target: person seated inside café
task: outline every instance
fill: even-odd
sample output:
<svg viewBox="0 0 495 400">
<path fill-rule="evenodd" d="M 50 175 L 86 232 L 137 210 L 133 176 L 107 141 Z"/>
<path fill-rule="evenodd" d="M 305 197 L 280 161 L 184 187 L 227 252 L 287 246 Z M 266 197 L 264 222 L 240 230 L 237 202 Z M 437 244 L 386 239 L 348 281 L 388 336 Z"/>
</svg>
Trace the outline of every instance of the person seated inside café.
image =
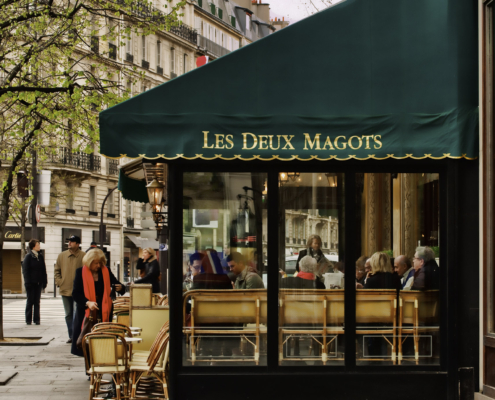
<svg viewBox="0 0 495 400">
<path fill-rule="evenodd" d="M 413 266 L 415 271 L 414 282 L 411 288 L 413 290 L 435 290 L 439 289 L 440 282 L 439 281 L 439 268 L 435 258 L 434 252 L 430 247 L 424 246 L 416 247 L 416 251 L 413 260 Z"/>
<path fill-rule="evenodd" d="M 357 261 L 356 262 L 356 283 L 362 286 L 359 286 L 361 287 L 355 286 L 358 288 L 362 288 L 364 285 L 366 277 L 365 265 L 367 260 L 370 258 L 364 254 L 363 256 L 359 257 Z"/>
<path fill-rule="evenodd" d="M 394 269 L 397 274 L 401 280 L 401 290 L 410 290 L 413 284 L 415 271 L 412 265 L 411 261 L 406 255 L 400 255 L 394 259 Z"/>
<path fill-rule="evenodd" d="M 241 253 L 233 251 L 227 258 L 227 262 L 232 271 L 237 277 L 235 283 L 235 289 L 263 289 L 264 285 L 262 280 L 260 276 L 256 273 L 249 270 L 244 257 Z"/>
<path fill-rule="evenodd" d="M 189 262 L 188 271 L 184 280 L 183 285 L 183 290 L 190 290 L 192 286 L 194 277 L 195 276 L 201 273 L 205 273 L 201 265 L 203 261 L 204 255 L 198 252 L 194 252 L 189 258 Z"/>
<path fill-rule="evenodd" d="M 364 289 L 395 289 L 399 290 L 401 287 L 400 281 L 397 274 L 394 274 L 392 270 L 390 258 L 385 252 L 375 252 L 370 259 L 371 272 L 369 273 L 364 286 Z"/>
<path fill-rule="evenodd" d="M 195 275 L 192 282 L 191 290 L 207 289 L 214 290 L 233 289 L 232 284 L 230 279 L 223 269 L 221 263 L 221 261 L 216 250 L 210 249 L 206 249 L 203 255 L 201 267 L 203 272 Z"/>
<path fill-rule="evenodd" d="M 305 256 L 300 260 L 299 265 L 300 270 L 296 277 L 288 277 L 280 279 L 280 288 L 307 289 L 325 289 L 325 285 L 315 276 L 314 271 L 317 265 L 316 260 L 310 256 Z"/>
<path fill-rule="evenodd" d="M 314 272 L 318 279 L 324 282 L 324 274 L 333 272 L 332 264 L 330 262 L 325 256 L 321 250 L 322 246 L 322 241 L 320 235 L 310 235 L 307 241 L 306 245 L 306 249 L 300 250 L 298 258 L 296 264 L 296 273 L 299 273 L 300 269 L 299 263 L 302 258 L 306 256 L 310 256 L 316 260 L 317 266 Z"/>
</svg>

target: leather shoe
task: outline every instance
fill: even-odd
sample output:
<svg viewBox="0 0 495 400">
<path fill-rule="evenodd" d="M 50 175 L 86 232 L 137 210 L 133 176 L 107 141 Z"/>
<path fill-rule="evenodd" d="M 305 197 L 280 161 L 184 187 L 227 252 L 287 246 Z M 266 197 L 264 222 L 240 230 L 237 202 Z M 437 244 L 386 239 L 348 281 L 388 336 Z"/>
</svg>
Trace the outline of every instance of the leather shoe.
<svg viewBox="0 0 495 400">
<path fill-rule="evenodd" d="M 68 344 L 72 343 L 72 339 L 70 339 L 72 338 L 68 339 L 66 343 Z"/>
</svg>

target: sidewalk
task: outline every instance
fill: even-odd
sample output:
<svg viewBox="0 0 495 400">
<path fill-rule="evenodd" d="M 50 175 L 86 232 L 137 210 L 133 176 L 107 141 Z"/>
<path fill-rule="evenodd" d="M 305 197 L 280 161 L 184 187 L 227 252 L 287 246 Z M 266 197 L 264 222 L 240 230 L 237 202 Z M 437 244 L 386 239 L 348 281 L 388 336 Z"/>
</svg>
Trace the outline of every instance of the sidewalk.
<svg viewBox="0 0 495 400">
<path fill-rule="evenodd" d="M 77 357 L 70 354 L 70 345 L 65 343 L 68 339 L 61 298 L 41 298 L 41 325 L 26 325 L 23 320 L 25 300 L 10 299 L 4 306 L 4 332 L 6 337 L 46 337 L 53 338 L 46 346 L 0 346 L 0 374 L 14 371 L 18 374 L 4 386 L 0 386 L 0 399 L 5 400 L 63 400 L 84 400 L 88 398 L 89 383 L 85 375 L 83 358 Z"/>
</svg>

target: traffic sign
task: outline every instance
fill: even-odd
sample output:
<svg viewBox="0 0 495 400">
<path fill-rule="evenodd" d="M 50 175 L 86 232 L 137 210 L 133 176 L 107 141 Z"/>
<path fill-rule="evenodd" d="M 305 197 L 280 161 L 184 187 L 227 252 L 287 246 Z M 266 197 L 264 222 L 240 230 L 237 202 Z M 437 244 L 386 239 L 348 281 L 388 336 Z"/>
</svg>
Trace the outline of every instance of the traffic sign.
<svg viewBox="0 0 495 400">
<path fill-rule="evenodd" d="M 37 205 L 36 206 L 36 222 L 38 223 L 40 222 L 41 214 L 41 208 L 39 204 Z"/>
</svg>

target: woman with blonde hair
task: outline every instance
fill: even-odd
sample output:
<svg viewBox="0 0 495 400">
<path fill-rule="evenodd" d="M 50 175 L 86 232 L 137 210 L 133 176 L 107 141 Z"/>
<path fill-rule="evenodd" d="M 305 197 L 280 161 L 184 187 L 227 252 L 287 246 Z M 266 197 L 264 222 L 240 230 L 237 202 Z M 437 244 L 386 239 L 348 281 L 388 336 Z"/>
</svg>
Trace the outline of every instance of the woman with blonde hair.
<svg viewBox="0 0 495 400">
<path fill-rule="evenodd" d="M 142 258 L 138 259 L 137 268 L 144 271 L 144 276 L 141 278 L 134 281 L 135 284 L 139 284 L 143 283 L 152 284 L 153 293 L 160 293 L 160 269 L 158 261 L 155 256 L 155 251 L 151 248 L 145 248 L 142 252 Z"/>
<path fill-rule="evenodd" d="M 112 287 L 122 295 L 125 294 L 125 286 L 120 283 L 106 265 L 107 260 L 102 250 L 96 248 L 87 253 L 83 259 L 83 267 L 77 269 L 75 276 L 72 295 L 73 299 L 76 304 L 76 311 L 73 323 L 73 337 L 71 353 L 78 356 L 83 356 L 82 349 L 77 348 L 76 342 L 81 332 L 83 321 L 85 316 L 89 317 L 91 310 L 97 310 L 98 319 L 102 322 L 112 322 L 113 306 L 111 295 Z"/>
<path fill-rule="evenodd" d="M 390 257 L 386 253 L 380 252 L 374 253 L 370 259 L 371 271 L 368 275 L 364 288 L 367 289 L 395 289 L 399 290 L 401 286 L 400 284 L 400 280 L 397 275 L 392 273 L 392 267 Z"/>
</svg>

